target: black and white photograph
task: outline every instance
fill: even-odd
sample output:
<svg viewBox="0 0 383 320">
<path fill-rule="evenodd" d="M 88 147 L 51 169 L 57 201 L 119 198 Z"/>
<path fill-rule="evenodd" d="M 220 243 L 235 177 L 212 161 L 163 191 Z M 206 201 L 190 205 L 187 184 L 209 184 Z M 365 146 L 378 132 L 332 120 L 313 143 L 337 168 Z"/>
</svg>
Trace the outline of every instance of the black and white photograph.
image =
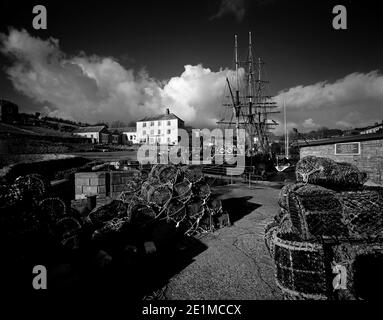
<svg viewBox="0 0 383 320">
<path fill-rule="evenodd" d="M 271 301 L 291 305 L 306 302 L 336 305 L 342 301 L 383 301 L 383 10 L 378 1 L 261 0 L 33 1 L 2 0 L 0 4 L 0 270 L 2 291 L 19 294 L 111 297 L 115 295 L 127 303 L 137 301 L 135 314 L 141 319 L 207 316 L 236 318 L 252 315 L 256 301 Z"/>
</svg>

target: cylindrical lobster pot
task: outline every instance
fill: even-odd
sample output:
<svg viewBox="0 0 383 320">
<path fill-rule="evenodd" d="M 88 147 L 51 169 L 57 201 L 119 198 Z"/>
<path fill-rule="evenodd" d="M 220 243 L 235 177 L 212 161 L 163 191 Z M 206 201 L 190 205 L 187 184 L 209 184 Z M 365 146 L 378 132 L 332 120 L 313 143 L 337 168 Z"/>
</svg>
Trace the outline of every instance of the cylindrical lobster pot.
<svg viewBox="0 0 383 320">
<path fill-rule="evenodd" d="M 26 198 L 34 200 L 39 200 L 47 194 L 50 187 L 50 183 L 48 179 L 41 175 L 37 174 L 28 174 L 30 175 L 21 176 L 16 179 L 14 183 L 14 186 L 19 189 L 23 196 L 23 198 Z"/>
<path fill-rule="evenodd" d="M 39 212 L 45 217 L 52 221 L 56 221 L 64 217 L 66 213 L 66 206 L 64 202 L 59 198 L 55 197 L 50 197 L 40 201 L 39 206 Z"/>
<path fill-rule="evenodd" d="M 160 182 L 160 183 L 164 184 L 166 183 L 170 183 L 172 184 L 176 182 L 178 174 L 178 169 L 176 166 L 172 165 L 166 165 L 162 167 L 157 171 L 157 176 Z"/>
<path fill-rule="evenodd" d="M 129 221 L 134 225 L 141 226 L 151 221 L 156 217 L 156 213 L 153 210 L 146 202 L 139 199 L 135 199 L 137 200 L 132 201 L 128 208 L 129 216 Z"/>
<path fill-rule="evenodd" d="M 192 183 L 196 183 L 202 180 L 203 176 L 202 169 L 202 167 L 197 165 L 193 165 L 191 166 L 187 166 L 183 168 L 184 173 L 184 177 L 190 182 Z"/>
<path fill-rule="evenodd" d="M 196 183 L 194 193 L 195 194 L 200 198 L 204 200 L 208 198 L 209 198 L 210 194 L 211 194 L 211 190 L 209 184 L 208 184 L 204 182 L 201 182 L 197 184 Z"/>
<path fill-rule="evenodd" d="M 325 255 L 322 244 L 303 242 L 285 239 L 289 237 L 274 232 L 273 234 L 270 246 L 274 249 L 274 259 L 276 266 L 276 280 L 277 284 L 283 292 L 293 298 L 310 299 L 318 299 L 320 300 L 327 299 L 328 287 L 326 273 Z"/>
<path fill-rule="evenodd" d="M 183 181 L 178 183 L 174 185 L 174 191 L 175 189 L 177 199 L 178 199 L 183 202 L 188 201 L 192 195 L 192 185 L 189 181 L 185 180 Z"/>
<path fill-rule="evenodd" d="M 166 210 L 167 218 L 168 221 L 173 221 L 177 225 L 180 223 L 185 219 L 186 215 L 186 208 L 184 203 L 179 200 L 175 199 L 173 199 L 169 204 Z"/>
</svg>

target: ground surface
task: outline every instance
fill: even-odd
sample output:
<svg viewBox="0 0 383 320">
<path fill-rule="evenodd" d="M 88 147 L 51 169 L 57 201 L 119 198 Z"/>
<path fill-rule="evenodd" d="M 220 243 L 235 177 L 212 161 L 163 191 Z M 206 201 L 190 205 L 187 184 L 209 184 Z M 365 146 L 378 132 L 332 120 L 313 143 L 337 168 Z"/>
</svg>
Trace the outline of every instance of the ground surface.
<svg viewBox="0 0 383 320">
<path fill-rule="evenodd" d="M 265 186 L 259 185 L 253 185 L 250 190 L 247 185 L 243 185 L 217 187 L 215 190 L 219 195 L 230 212 L 233 225 L 219 230 L 214 233 L 203 236 L 199 240 L 207 246 L 206 250 L 194 257 L 194 261 L 185 268 L 178 274 L 170 279 L 165 295 L 169 299 L 265 299 L 269 300 L 282 299 L 280 290 L 276 287 L 274 279 L 274 267 L 273 262 L 268 253 L 264 243 L 264 226 L 270 222 L 278 211 L 277 198 L 281 186 L 277 184 Z"/>
</svg>

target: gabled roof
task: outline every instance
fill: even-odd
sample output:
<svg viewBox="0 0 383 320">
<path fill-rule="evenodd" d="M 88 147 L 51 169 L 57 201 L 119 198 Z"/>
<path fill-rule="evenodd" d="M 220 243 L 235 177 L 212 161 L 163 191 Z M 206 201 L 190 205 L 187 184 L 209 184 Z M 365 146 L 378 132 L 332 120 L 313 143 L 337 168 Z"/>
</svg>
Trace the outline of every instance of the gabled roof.
<svg viewBox="0 0 383 320">
<path fill-rule="evenodd" d="M 125 132 L 136 132 L 136 127 L 123 127 L 121 128 L 113 128 L 110 130 L 116 130 L 120 132 L 120 133 Z"/>
<path fill-rule="evenodd" d="M 184 121 L 175 115 L 176 114 L 171 113 L 169 114 L 165 114 L 159 115 L 149 116 L 137 121 L 138 122 L 153 121 L 166 120 L 170 120 L 177 119 L 181 121 Z"/>
<path fill-rule="evenodd" d="M 95 132 L 99 132 L 106 128 L 106 126 L 88 126 L 86 127 L 80 127 L 73 132 L 76 133 L 86 133 Z"/>
</svg>

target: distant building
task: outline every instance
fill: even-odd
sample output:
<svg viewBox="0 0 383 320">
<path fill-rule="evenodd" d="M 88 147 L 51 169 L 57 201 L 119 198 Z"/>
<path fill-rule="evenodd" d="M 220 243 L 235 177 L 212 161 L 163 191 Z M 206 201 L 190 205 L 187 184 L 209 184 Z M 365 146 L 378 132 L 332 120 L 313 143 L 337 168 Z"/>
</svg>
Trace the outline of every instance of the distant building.
<svg viewBox="0 0 383 320">
<path fill-rule="evenodd" d="M 173 144 L 173 145 L 178 143 L 178 132 L 179 128 L 184 128 L 184 121 L 172 113 L 167 108 L 165 114 L 147 117 L 138 121 L 137 122 L 137 139 L 139 143 L 157 144 Z"/>
<path fill-rule="evenodd" d="M 1 111 L 1 121 L 5 123 L 11 124 L 17 121 L 19 116 L 18 111 L 18 106 L 15 104 L 7 100 L 0 99 Z"/>
<path fill-rule="evenodd" d="M 110 135 L 108 131 L 106 126 L 89 126 L 85 127 L 80 127 L 72 133 L 75 135 L 91 139 L 93 144 L 94 143 L 109 143 L 110 137 Z"/>
<path fill-rule="evenodd" d="M 120 128 L 119 130 L 122 134 L 122 143 L 125 144 L 135 144 L 139 143 L 138 139 L 137 138 L 137 132 L 136 127 L 127 127 L 123 128 Z"/>
<path fill-rule="evenodd" d="M 111 138 L 110 142 L 113 144 L 117 144 L 118 145 L 122 143 L 122 138 L 121 140 L 122 136 L 121 134 L 118 130 L 114 130 L 110 135 L 110 140 Z"/>
<path fill-rule="evenodd" d="M 364 128 L 360 129 L 360 134 L 369 134 L 376 133 L 383 130 L 383 121 L 380 123 L 375 123 L 374 125 Z"/>
</svg>

